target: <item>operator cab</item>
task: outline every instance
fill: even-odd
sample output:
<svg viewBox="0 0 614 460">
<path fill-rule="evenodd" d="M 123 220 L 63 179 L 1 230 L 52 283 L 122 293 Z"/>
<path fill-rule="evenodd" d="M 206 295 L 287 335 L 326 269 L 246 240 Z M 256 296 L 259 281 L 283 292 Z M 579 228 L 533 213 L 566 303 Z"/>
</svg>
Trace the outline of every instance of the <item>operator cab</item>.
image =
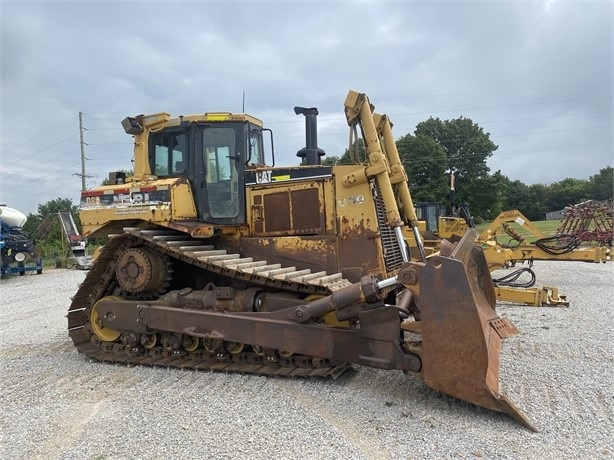
<svg viewBox="0 0 614 460">
<path fill-rule="evenodd" d="M 418 220 L 426 222 L 426 231 L 430 232 L 436 235 L 438 232 L 439 218 L 445 216 L 445 209 L 439 202 L 416 202 L 415 205 L 416 216 Z"/>
<path fill-rule="evenodd" d="M 223 113 L 208 113 L 203 116 L 179 117 L 179 123 L 170 123 L 161 129 L 150 129 L 147 141 L 147 162 L 152 175 L 159 179 L 176 178 L 186 178 L 190 183 L 198 213 L 198 221 L 224 225 L 244 224 L 245 220 L 245 169 L 264 165 L 263 131 L 271 131 L 262 128 L 260 121 L 248 115 Z"/>
<path fill-rule="evenodd" d="M 275 167 L 272 131 L 263 127 L 261 120 L 246 114 L 234 114 L 227 112 L 208 113 L 171 118 L 167 112 L 126 118 L 122 122 L 125 132 L 135 136 L 135 165 L 134 176 L 137 181 L 165 180 L 174 187 L 189 181 L 199 222 L 222 225 L 240 225 L 246 223 L 246 185 L 259 181 L 253 179 Z M 314 175 L 321 176 L 323 169 L 330 175 L 330 168 L 322 168 L 320 158 L 326 153 L 317 147 L 317 128 L 316 119 L 318 112 L 316 108 L 295 107 L 295 114 L 306 116 L 306 147 L 296 153 L 302 160 L 302 165 L 311 167 L 300 172 L 294 171 L 286 175 L 290 178 L 304 177 Z M 265 131 L 267 146 L 270 150 L 271 162 L 268 166 L 265 160 Z M 126 179 L 115 174 L 114 185 Z M 313 167 L 318 167 L 317 173 L 312 172 Z"/>
</svg>

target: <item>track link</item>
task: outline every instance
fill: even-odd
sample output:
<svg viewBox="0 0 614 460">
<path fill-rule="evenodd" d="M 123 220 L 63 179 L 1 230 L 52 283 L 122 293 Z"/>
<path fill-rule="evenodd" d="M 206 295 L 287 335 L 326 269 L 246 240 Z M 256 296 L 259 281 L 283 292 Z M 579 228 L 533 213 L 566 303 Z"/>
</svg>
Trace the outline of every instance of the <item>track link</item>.
<svg viewBox="0 0 614 460">
<path fill-rule="evenodd" d="M 283 267 L 279 264 L 269 264 L 265 261 L 255 261 L 251 258 L 245 258 L 209 244 L 204 240 L 171 230 L 125 228 L 123 233 L 112 237 L 106 245 L 73 298 L 68 313 L 68 328 L 70 336 L 78 350 L 90 358 L 105 362 L 173 368 L 246 373 L 273 376 L 300 377 L 329 377 L 335 379 L 351 367 L 348 363 L 332 363 L 308 356 L 296 355 L 271 362 L 250 350 L 228 356 L 220 356 L 201 348 L 193 352 L 167 350 L 162 347 L 150 348 L 134 347 L 117 342 L 103 342 L 93 333 L 89 324 L 89 313 L 94 304 L 103 297 L 113 294 L 117 287 L 115 272 L 117 262 L 115 256 L 118 250 L 143 245 L 152 247 L 173 259 L 177 259 L 192 265 L 196 269 L 207 271 L 235 280 L 275 290 L 305 294 L 327 295 L 336 290 L 352 284 L 339 274 L 328 275 L 324 272 L 313 273 L 309 270 L 298 270 L 294 267 Z"/>
</svg>

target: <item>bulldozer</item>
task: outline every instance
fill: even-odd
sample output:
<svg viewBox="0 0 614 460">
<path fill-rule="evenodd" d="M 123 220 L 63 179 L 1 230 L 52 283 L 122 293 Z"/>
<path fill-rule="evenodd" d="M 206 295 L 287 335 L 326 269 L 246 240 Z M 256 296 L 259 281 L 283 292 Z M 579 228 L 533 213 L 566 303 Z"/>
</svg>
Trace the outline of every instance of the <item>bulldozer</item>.
<svg viewBox="0 0 614 460">
<path fill-rule="evenodd" d="M 350 90 L 343 106 L 352 133 L 360 129 L 369 156 L 365 165 L 323 166 L 320 158 L 326 153 L 317 146 L 317 108 L 295 107 L 295 114 L 305 116 L 306 146 L 298 151 L 301 166 L 275 167 L 273 135 L 258 118 L 242 113 L 213 112 L 172 118 L 167 112 L 125 118 L 121 123 L 126 133 L 134 137 L 133 176 L 111 172 L 109 184 L 82 192 L 80 210 L 84 237 L 108 238 L 74 297 L 67 314 L 69 335 L 79 351 L 92 359 L 107 362 L 292 377 L 339 377 L 354 364 L 402 372 L 423 380 L 429 388 L 510 416 L 528 429 L 536 430 L 527 417 L 499 390 L 499 360 L 502 339 L 518 334 L 518 328 L 495 312 L 495 291 L 482 250 L 474 244 L 478 233 L 471 229 L 456 243 L 444 241 L 438 254 L 427 258 L 422 245 L 406 176 L 397 154 L 389 118 L 376 113 L 366 94 Z M 413 261 L 404 236 L 406 229 L 413 232 L 420 248 Z"/>
</svg>

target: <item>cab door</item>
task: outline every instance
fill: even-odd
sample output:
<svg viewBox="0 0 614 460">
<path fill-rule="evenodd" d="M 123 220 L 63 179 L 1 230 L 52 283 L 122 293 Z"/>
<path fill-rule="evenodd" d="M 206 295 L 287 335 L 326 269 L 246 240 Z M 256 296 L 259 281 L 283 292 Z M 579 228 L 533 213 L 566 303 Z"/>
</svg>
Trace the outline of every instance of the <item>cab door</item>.
<svg viewBox="0 0 614 460">
<path fill-rule="evenodd" d="M 195 158 L 197 174 L 196 183 L 196 191 L 199 214 L 204 222 L 223 224 L 243 224 L 245 220 L 244 150 L 243 133 L 241 124 L 211 124 L 201 125 L 201 129 L 197 130 L 197 142 L 195 142 Z"/>
</svg>

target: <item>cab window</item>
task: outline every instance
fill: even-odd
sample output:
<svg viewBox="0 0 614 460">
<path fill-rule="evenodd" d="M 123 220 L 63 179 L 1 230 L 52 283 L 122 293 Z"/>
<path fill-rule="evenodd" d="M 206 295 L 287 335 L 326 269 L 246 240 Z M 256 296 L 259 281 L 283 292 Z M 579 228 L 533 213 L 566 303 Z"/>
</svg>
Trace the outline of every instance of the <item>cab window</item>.
<svg viewBox="0 0 614 460">
<path fill-rule="evenodd" d="M 150 158 L 152 173 L 157 176 L 162 176 L 177 175 L 185 173 L 187 156 L 187 147 L 186 134 L 182 132 L 176 133 L 166 133 L 154 134 L 152 137 L 153 151 Z"/>
</svg>

